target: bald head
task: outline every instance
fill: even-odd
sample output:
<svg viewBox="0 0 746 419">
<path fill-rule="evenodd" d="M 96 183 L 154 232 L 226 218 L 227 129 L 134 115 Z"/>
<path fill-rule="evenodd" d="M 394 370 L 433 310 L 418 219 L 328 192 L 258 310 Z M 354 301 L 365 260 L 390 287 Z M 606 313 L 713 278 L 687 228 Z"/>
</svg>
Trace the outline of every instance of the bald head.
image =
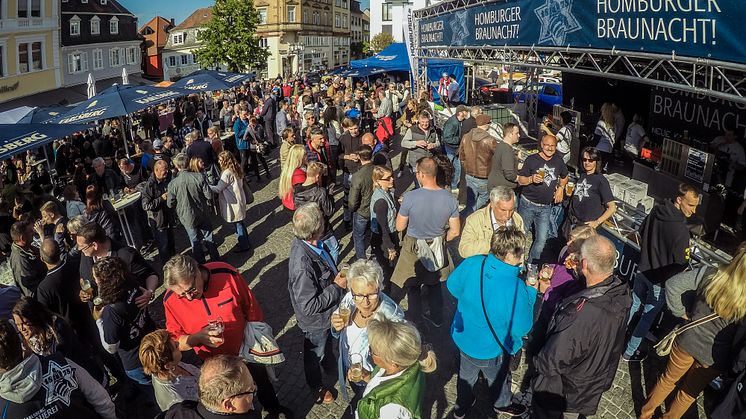
<svg viewBox="0 0 746 419">
<path fill-rule="evenodd" d="M 55 266 L 60 263 L 61 259 L 61 251 L 60 247 L 56 241 L 52 238 L 48 238 L 43 240 L 40 247 L 40 258 L 46 265 L 51 266 Z"/>
<path fill-rule="evenodd" d="M 599 235 L 595 235 L 585 240 L 582 245 L 580 251 L 583 262 L 583 272 L 586 277 L 586 280 L 592 282 L 587 284 L 589 286 L 594 285 L 613 274 L 614 268 L 616 261 L 616 248 L 610 240 L 603 236 Z"/>
<path fill-rule="evenodd" d="M 202 403 L 213 410 L 222 413 L 245 413 L 252 408 L 243 403 L 234 396 L 257 389 L 247 367 L 241 359 L 235 356 L 219 355 L 210 358 L 202 365 L 198 384 L 199 398 Z"/>
<path fill-rule="evenodd" d="M 375 143 L 376 141 L 374 135 L 371 133 L 365 133 L 361 138 L 361 143 L 370 147 L 373 148 L 375 147 Z"/>
</svg>

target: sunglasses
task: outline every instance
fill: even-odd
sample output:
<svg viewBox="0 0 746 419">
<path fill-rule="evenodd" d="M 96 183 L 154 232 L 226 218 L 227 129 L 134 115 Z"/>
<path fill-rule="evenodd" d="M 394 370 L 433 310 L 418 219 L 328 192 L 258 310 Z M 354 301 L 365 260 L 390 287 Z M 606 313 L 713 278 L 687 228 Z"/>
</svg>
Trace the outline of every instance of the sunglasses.
<svg viewBox="0 0 746 419">
<path fill-rule="evenodd" d="M 384 177 L 386 178 L 381 178 L 380 181 L 390 181 L 394 178 L 392 177 Z"/>
<path fill-rule="evenodd" d="M 598 160 L 594 159 L 583 158 L 583 160 L 582 158 L 583 162 L 594 162 Z"/>
<path fill-rule="evenodd" d="M 179 297 L 184 298 L 192 298 L 195 294 L 197 290 L 196 288 L 196 284 L 193 284 L 190 288 L 183 292 L 179 294 L 178 293 Z"/>
</svg>

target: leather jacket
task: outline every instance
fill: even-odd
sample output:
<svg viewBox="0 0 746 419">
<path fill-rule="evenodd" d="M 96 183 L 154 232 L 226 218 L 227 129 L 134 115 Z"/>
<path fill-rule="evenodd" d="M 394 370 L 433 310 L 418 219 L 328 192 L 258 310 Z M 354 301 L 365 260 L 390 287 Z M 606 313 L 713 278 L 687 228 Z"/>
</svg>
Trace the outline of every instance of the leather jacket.
<svg viewBox="0 0 746 419">
<path fill-rule="evenodd" d="M 492 158 L 496 148 L 497 140 L 486 131 L 478 127 L 473 129 L 464 136 L 459 147 L 459 157 L 461 161 L 463 170 L 469 175 L 474 177 L 486 179 L 488 176 L 491 168 Z"/>
</svg>

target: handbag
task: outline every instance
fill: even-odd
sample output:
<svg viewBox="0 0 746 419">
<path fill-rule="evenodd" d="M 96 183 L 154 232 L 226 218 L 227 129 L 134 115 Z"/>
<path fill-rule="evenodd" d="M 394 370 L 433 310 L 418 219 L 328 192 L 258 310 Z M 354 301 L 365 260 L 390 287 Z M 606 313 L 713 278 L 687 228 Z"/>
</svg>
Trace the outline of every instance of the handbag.
<svg viewBox="0 0 746 419">
<path fill-rule="evenodd" d="M 485 304 L 484 299 L 483 289 L 484 279 L 484 267 L 487 259 L 487 255 L 483 260 L 481 265 L 480 276 L 480 295 L 481 303 L 485 319 L 490 330 L 495 340 L 506 355 L 510 355 L 510 353 L 504 346 L 501 342 L 493 328 L 490 321 L 487 313 Z"/>
<path fill-rule="evenodd" d="M 244 179 L 242 180 L 243 184 L 243 189 L 246 200 L 246 204 L 247 206 L 252 204 L 255 200 L 254 195 L 249 185 L 244 176 Z"/>
<path fill-rule="evenodd" d="M 418 239 L 416 244 L 418 259 L 425 269 L 431 272 L 437 272 L 445 266 L 447 262 L 445 245 L 443 237 L 436 237 L 429 242 L 426 240 Z"/>
<path fill-rule="evenodd" d="M 654 345 L 654 349 L 659 356 L 665 356 L 669 355 L 671 351 L 676 338 L 684 332 L 709 322 L 718 318 L 719 314 L 713 313 L 707 316 L 706 316 L 682 326 L 678 326 Z"/>
<path fill-rule="evenodd" d="M 249 362 L 261 364 L 274 365 L 284 362 L 285 358 L 274 337 L 272 329 L 267 323 L 255 321 L 247 323 L 244 330 L 244 338 L 239 354 L 242 358 Z"/>
</svg>

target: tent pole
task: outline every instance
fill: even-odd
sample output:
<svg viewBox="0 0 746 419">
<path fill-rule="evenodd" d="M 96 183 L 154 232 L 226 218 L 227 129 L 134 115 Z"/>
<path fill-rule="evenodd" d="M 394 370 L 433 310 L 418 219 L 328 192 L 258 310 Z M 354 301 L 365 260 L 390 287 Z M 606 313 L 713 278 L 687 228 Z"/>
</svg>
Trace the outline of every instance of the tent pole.
<svg viewBox="0 0 746 419">
<path fill-rule="evenodd" d="M 42 146 L 42 147 L 45 157 L 48 171 L 51 177 L 51 174 L 52 176 L 51 169 L 52 171 L 50 161 L 46 147 L 46 145 Z"/>
<path fill-rule="evenodd" d="M 123 136 L 124 144 L 126 155 L 129 159 L 129 151 L 125 132 L 124 127 L 125 124 L 123 118 L 120 116 L 118 119 L 120 123 L 122 135 Z"/>
</svg>

